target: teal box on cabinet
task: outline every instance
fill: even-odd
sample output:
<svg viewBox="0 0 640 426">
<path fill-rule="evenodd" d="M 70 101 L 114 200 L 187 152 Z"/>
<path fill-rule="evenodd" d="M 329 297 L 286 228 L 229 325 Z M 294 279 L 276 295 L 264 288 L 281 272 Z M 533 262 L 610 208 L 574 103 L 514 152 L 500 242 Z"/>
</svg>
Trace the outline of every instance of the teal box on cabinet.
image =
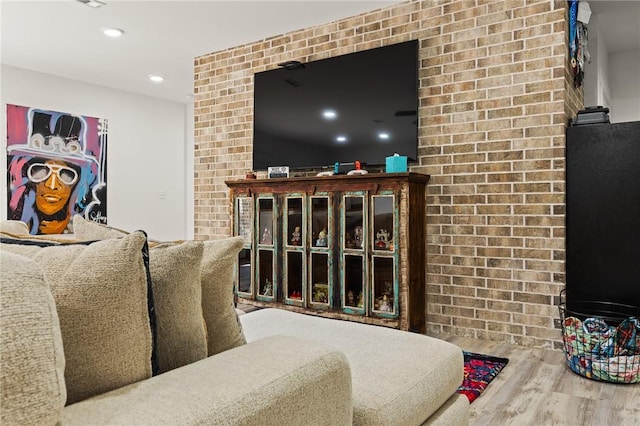
<svg viewBox="0 0 640 426">
<path fill-rule="evenodd" d="M 402 173 L 407 172 L 407 156 L 401 156 L 397 153 L 392 156 L 386 157 L 386 173 Z"/>
</svg>

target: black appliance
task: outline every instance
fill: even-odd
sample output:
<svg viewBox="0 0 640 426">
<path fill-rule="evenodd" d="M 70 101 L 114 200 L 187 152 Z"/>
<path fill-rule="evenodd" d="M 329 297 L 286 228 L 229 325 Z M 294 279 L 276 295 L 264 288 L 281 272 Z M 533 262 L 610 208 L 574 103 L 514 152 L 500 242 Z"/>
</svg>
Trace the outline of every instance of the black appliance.
<svg viewBox="0 0 640 426">
<path fill-rule="evenodd" d="M 254 109 L 253 170 L 265 170 L 269 166 L 288 166 L 292 169 L 310 169 L 332 166 L 336 163 L 352 163 L 357 160 L 367 165 L 384 165 L 386 157 L 397 153 L 408 157 L 409 161 L 417 161 L 418 139 L 418 40 L 405 42 L 306 63 L 291 61 L 280 63 L 281 68 L 254 74 Z"/>
<path fill-rule="evenodd" d="M 566 134 L 566 299 L 568 308 L 579 301 L 595 301 L 640 306 L 640 122 L 592 124 L 569 127 Z"/>
</svg>

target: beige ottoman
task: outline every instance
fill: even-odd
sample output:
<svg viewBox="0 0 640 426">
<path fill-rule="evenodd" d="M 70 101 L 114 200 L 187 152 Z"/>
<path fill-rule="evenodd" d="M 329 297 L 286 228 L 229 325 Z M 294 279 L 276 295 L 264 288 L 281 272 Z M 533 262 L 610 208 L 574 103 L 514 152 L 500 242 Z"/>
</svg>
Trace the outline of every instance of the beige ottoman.
<svg viewBox="0 0 640 426">
<path fill-rule="evenodd" d="M 469 404 L 465 397 L 454 392 L 463 380 L 463 354 L 460 348 L 448 342 L 422 335 L 388 328 L 311 316 L 278 309 L 263 309 L 240 316 L 247 342 L 251 342 L 272 335 L 285 335 L 299 337 L 332 346 L 346 355 L 351 368 L 352 378 L 354 425 L 408 425 L 433 424 L 464 425 L 469 423 Z"/>
</svg>

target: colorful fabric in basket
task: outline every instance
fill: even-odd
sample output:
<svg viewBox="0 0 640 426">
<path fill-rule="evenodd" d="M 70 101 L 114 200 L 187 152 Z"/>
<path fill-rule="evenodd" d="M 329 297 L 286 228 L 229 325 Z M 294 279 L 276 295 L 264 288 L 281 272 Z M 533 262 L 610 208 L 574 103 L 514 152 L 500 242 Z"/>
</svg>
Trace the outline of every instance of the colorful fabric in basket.
<svg viewBox="0 0 640 426">
<path fill-rule="evenodd" d="M 594 376 L 604 381 L 620 383 L 637 383 L 640 379 L 640 373 L 639 369 L 640 363 L 640 355 L 635 355 L 633 356 L 619 356 L 607 358 L 600 358 L 592 360 L 592 370 Z"/>
<path fill-rule="evenodd" d="M 634 317 L 623 320 L 617 327 L 609 326 L 600 318 L 587 318 L 584 322 L 574 317 L 566 317 L 563 326 L 563 337 L 567 362 L 568 366 L 576 373 L 592 379 L 620 383 L 635 383 L 640 382 L 640 322 Z"/>
</svg>

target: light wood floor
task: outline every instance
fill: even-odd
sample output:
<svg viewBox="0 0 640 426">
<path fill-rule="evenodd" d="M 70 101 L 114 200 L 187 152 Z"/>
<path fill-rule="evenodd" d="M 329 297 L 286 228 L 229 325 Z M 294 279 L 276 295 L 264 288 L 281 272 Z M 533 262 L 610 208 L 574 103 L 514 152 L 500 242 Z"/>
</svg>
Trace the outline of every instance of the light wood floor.
<svg viewBox="0 0 640 426">
<path fill-rule="evenodd" d="M 471 426 L 489 425 L 494 426 L 501 425 L 625 426 L 640 425 L 640 384 L 622 385 L 599 382 L 584 378 L 574 373 L 565 365 L 563 352 L 539 349 L 528 349 L 519 346 L 453 336 L 435 336 L 455 344 L 464 350 L 509 358 L 509 363 L 490 384 L 482 395 L 471 404 Z"/>
</svg>

